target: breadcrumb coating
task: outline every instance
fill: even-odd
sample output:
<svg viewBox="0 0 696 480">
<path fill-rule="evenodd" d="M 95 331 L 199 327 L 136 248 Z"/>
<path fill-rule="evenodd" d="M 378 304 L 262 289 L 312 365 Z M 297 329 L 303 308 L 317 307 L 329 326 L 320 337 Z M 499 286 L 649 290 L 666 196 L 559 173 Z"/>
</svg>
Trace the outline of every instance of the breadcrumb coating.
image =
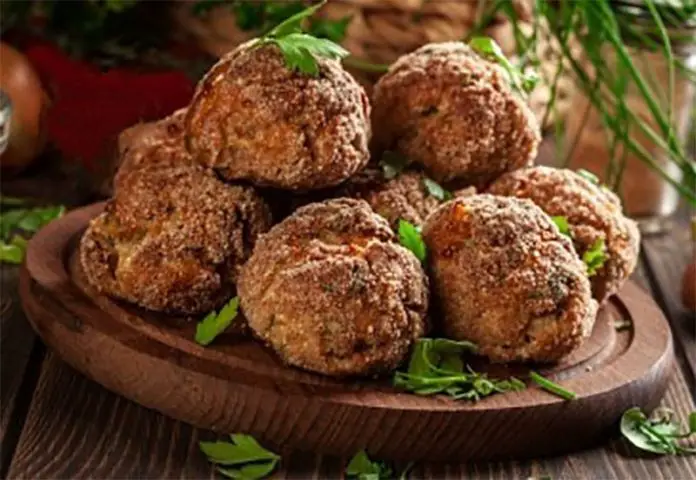
<svg viewBox="0 0 696 480">
<path fill-rule="evenodd" d="M 489 192 L 493 194 L 526 198 L 532 201 L 550 216 L 563 216 L 568 220 L 573 241 L 577 253 L 580 258 L 600 239 L 605 242 L 605 264 L 590 278 L 594 297 L 601 303 L 619 290 L 636 267 L 640 245 L 640 234 L 636 223 L 623 215 L 621 203 L 618 197 L 605 187 L 597 185 L 571 170 L 537 166 L 504 175 L 491 185 Z"/>
<path fill-rule="evenodd" d="M 428 304 L 428 280 L 415 256 L 399 244 L 386 221 L 374 213 L 364 201 L 342 198 L 304 206 L 262 236 L 240 276 L 238 287 L 242 309 L 253 332 L 264 341 L 288 364 L 315 372 L 335 376 L 366 375 L 391 371 L 401 363 L 413 341 L 425 333 Z"/>
<path fill-rule="evenodd" d="M 541 137 L 539 127 L 533 114 L 522 98 L 511 89 L 504 70 L 479 56 L 463 42 L 447 42 L 426 45 L 396 61 L 374 87 L 372 121 L 374 130 L 373 149 L 377 154 L 386 150 L 398 151 L 412 162 L 424 167 L 427 174 L 440 183 L 453 183 L 458 187 L 471 185 L 482 188 L 502 173 L 531 165 L 536 156 Z"/>
<path fill-rule="evenodd" d="M 180 109 L 168 117 L 155 122 L 140 123 L 125 130 L 119 135 L 118 142 L 119 165 L 114 180 L 114 189 L 118 188 L 126 176 L 145 169 L 173 168 L 197 164 L 191 157 L 185 149 L 183 132 L 183 121 L 187 109 Z"/>
<path fill-rule="evenodd" d="M 129 301 L 151 310 L 188 314 L 204 313 L 218 307 L 233 295 L 238 270 L 250 255 L 259 234 L 267 230 L 271 224 L 270 212 L 262 199 L 249 187 L 227 185 L 197 169 L 180 168 L 168 170 L 149 170 L 140 175 L 128 175 L 102 213 L 91 222 L 81 241 L 81 264 L 91 285 L 106 294 Z"/>
<path fill-rule="evenodd" d="M 369 116 L 370 108 L 365 91 L 342 67 L 339 61 L 323 58 L 316 59 L 320 71 L 317 78 L 290 70 L 276 45 L 256 46 L 250 42 L 239 47 L 222 58 L 199 83 L 185 120 L 188 150 L 206 167 L 211 167 L 227 180 L 246 180 L 258 186 L 266 186 L 292 190 L 307 190 L 333 186 L 343 181 L 364 167 L 369 160 L 368 145 L 370 134 Z"/>
<path fill-rule="evenodd" d="M 429 217 L 422 233 L 428 249 L 433 294 L 439 306 L 443 331 L 454 339 L 473 341 L 479 345 L 480 352 L 494 362 L 528 361 L 553 362 L 570 353 L 591 333 L 597 309 L 583 263 L 577 257 L 569 239 L 561 234 L 548 216 L 530 201 L 484 194 L 455 199 L 443 205 Z"/>
</svg>

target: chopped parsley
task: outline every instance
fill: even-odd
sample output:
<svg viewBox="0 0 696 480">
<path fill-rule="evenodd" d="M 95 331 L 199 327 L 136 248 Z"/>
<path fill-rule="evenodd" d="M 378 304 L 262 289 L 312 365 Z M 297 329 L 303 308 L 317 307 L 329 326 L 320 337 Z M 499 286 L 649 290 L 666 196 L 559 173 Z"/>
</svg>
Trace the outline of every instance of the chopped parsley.
<svg viewBox="0 0 696 480">
<path fill-rule="evenodd" d="M 425 262 L 427 255 L 427 250 L 419 229 L 409 222 L 402 219 L 399 222 L 398 230 L 399 240 L 402 246 L 403 246 L 412 252 L 421 262 Z"/>
<path fill-rule="evenodd" d="M 379 164 L 382 169 L 385 179 L 390 180 L 396 177 L 402 173 L 409 163 L 407 158 L 393 151 L 385 151 L 382 155 Z"/>
<path fill-rule="evenodd" d="M 511 85 L 515 90 L 522 94 L 527 94 L 534 89 L 539 80 L 537 73 L 532 71 L 524 73 L 507 59 L 499 45 L 492 39 L 488 37 L 474 37 L 469 42 L 469 46 L 481 56 L 497 63 L 506 71 Z"/>
<path fill-rule="evenodd" d="M 593 277 L 604 264 L 606 260 L 605 247 L 604 238 L 599 237 L 588 250 L 583 253 L 582 258 L 583 261 L 586 265 L 588 276 Z"/>
<path fill-rule="evenodd" d="M 438 394 L 444 394 L 456 399 L 462 399 L 475 401 L 481 398 L 495 393 L 521 390 L 525 388 L 525 383 L 514 377 L 502 380 L 489 378 L 484 374 L 476 372 L 464 363 L 463 355 L 467 353 L 475 353 L 477 349 L 476 345 L 467 341 L 457 341 L 441 338 L 422 338 L 417 340 L 412 352 L 406 372 L 397 371 L 393 379 L 393 384 L 397 387 L 415 394 L 427 396 Z"/>
<path fill-rule="evenodd" d="M 232 442 L 199 442 L 199 446 L 202 452 L 207 456 L 209 461 L 217 465 L 217 471 L 226 477 L 234 479 L 255 480 L 266 478 L 274 471 L 280 460 L 280 456 L 264 448 L 250 435 L 235 434 L 230 435 Z"/>
<path fill-rule="evenodd" d="M 447 201 L 453 198 L 453 196 L 450 192 L 446 190 L 439 184 L 433 180 L 427 177 L 423 177 L 423 183 L 426 189 L 430 195 L 437 199 L 441 201 Z"/>
<path fill-rule="evenodd" d="M 572 239 L 572 234 L 571 234 L 569 222 L 565 216 L 552 216 L 551 218 L 554 223 L 557 227 L 559 229 L 560 233 Z"/>
<path fill-rule="evenodd" d="M 696 434 L 696 411 L 691 412 L 688 417 L 688 423 L 685 427 L 678 421 L 674 420 L 674 412 L 668 409 L 660 409 L 653 418 L 649 418 L 637 407 L 633 407 L 622 414 L 620 426 L 621 433 L 632 445 L 639 449 L 661 455 L 696 454 L 696 448 L 684 445 L 678 442 Z"/>
<path fill-rule="evenodd" d="M 237 316 L 239 307 L 239 298 L 234 296 L 217 314 L 215 311 L 211 312 L 198 323 L 196 327 L 195 337 L 195 341 L 201 345 L 208 345 L 220 334 L 226 330 Z"/>
</svg>

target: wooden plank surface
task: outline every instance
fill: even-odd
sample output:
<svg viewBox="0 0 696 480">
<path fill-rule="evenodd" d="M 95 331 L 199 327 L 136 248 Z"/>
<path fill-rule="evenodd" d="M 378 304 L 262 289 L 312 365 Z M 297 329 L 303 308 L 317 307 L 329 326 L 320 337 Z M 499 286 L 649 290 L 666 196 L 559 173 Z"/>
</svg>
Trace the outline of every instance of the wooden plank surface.
<svg viewBox="0 0 696 480">
<path fill-rule="evenodd" d="M 214 434 L 195 429 L 137 405 L 108 391 L 69 368 L 50 353 L 44 364 L 27 420 L 11 465 L 8 478 L 208 478 L 214 474 L 196 445 L 199 440 L 215 438 Z M 696 462 L 683 456 L 645 460 L 630 450 L 623 440 L 615 437 L 605 445 L 567 456 L 534 461 L 524 461 L 457 464 L 417 465 L 413 472 L 415 478 L 525 478 L 549 475 L 553 478 L 696 478 Z M 308 453 L 293 453 L 283 450 L 283 468 L 276 478 L 335 478 L 339 476 L 347 459 L 321 457 Z M 683 415 L 695 408 L 682 374 L 676 371 L 663 403 Z"/>
<path fill-rule="evenodd" d="M 25 317 L 18 299 L 18 267 L 2 265 L 0 269 L 0 462 L 0 479 L 6 473 L 15 446 L 21 431 L 22 421 L 26 414 L 36 381 L 37 375 L 25 374 L 28 364 L 34 364 L 33 372 L 37 373 L 41 361 L 40 354 L 41 347 L 36 346 L 35 336 Z"/>
<path fill-rule="evenodd" d="M 670 321 L 676 344 L 678 356 L 682 363 L 691 391 L 696 395 L 695 389 L 696 383 L 696 315 L 692 312 L 688 312 L 681 303 L 682 276 L 686 265 L 692 259 L 694 245 L 688 223 L 689 214 L 694 212 L 690 209 L 683 207 L 673 223 L 671 232 L 667 235 L 652 236 L 644 238 L 642 252 L 647 274 L 654 286 L 656 299 Z"/>
</svg>

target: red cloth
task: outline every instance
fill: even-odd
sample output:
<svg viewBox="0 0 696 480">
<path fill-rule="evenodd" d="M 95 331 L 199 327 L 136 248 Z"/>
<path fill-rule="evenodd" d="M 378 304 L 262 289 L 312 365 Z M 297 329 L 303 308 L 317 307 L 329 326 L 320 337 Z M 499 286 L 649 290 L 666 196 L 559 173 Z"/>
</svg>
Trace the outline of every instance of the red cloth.
<svg viewBox="0 0 696 480">
<path fill-rule="evenodd" d="M 47 117 L 47 132 L 49 140 L 69 159 L 76 159 L 90 168 L 108 153 L 117 135 L 124 129 L 140 121 L 149 121 L 161 118 L 188 104 L 193 94 L 194 84 L 183 72 L 176 71 L 145 73 L 131 69 L 117 68 L 103 72 L 91 64 L 72 59 L 54 46 L 45 44 L 36 44 L 26 48 L 25 53 L 39 74 L 52 101 Z"/>
</svg>

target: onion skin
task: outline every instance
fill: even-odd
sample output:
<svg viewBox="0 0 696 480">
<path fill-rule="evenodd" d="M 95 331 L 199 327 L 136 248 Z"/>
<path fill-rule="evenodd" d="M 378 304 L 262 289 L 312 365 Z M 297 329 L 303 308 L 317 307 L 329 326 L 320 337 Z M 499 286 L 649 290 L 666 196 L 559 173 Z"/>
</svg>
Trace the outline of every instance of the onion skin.
<svg viewBox="0 0 696 480">
<path fill-rule="evenodd" d="M 696 311 L 696 258 L 694 258 L 692 262 L 688 264 L 685 270 L 682 283 L 682 302 L 685 307 L 691 311 Z"/>
<path fill-rule="evenodd" d="M 12 107 L 9 142 L 5 150 L 0 157 L 0 168 L 5 169 L 19 170 L 30 164 L 42 151 L 45 144 L 44 124 L 43 120 L 47 103 L 47 97 L 42 87 L 40 79 L 33 67 L 24 55 L 5 43 L 0 43 L 0 87 L 11 99 Z"/>
</svg>

